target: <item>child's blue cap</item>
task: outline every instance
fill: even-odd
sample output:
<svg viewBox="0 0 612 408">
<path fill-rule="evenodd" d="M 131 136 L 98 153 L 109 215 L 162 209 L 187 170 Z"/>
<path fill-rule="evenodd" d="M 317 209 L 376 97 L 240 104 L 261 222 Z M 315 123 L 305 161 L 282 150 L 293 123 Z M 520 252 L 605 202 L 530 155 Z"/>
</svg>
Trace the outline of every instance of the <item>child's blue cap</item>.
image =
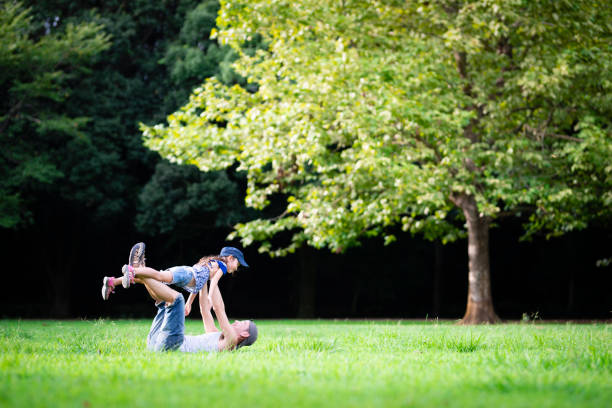
<svg viewBox="0 0 612 408">
<path fill-rule="evenodd" d="M 234 247 L 223 247 L 220 253 L 220 256 L 227 256 L 231 255 L 237 258 L 240 264 L 246 267 L 250 266 L 245 262 L 243 254 L 240 250 Z"/>
</svg>

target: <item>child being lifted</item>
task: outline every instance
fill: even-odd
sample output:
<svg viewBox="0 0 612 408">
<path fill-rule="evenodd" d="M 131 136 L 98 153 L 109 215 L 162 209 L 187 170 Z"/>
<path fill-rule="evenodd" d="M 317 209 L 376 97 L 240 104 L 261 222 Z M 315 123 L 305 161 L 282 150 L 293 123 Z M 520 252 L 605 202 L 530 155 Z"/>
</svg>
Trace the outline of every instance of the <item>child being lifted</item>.
<svg viewBox="0 0 612 408">
<path fill-rule="evenodd" d="M 224 247 L 218 256 L 211 255 L 201 258 L 194 266 L 175 266 L 168 269 L 159 271 L 146 266 L 144 260 L 144 243 L 137 243 L 132 249 L 130 256 L 130 264 L 122 267 L 123 278 L 105 277 L 103 281 L 102 296 L 105 301 L 114 292 L 114 288 L 121 283 L 124 288 L 128 288 L 135 282 L 135 278 L 151 278 L 167 284 L 171 284 L 182 288 L 191 293 L 185 306 L 185 315 L 189 314 L 195 296 L 201 291 L 207 294 L 208 305 L 212 304 L 211 297 L 215 290 L 218 290 L 218 283 L 221 277 L 228 273 L 233 274 L 240 265 L 247 267 L 243 254 L 239 249 L 232 247 Z M 208 280 L 210 280 L 210 289 L 202 291 Z"/>
</svg>

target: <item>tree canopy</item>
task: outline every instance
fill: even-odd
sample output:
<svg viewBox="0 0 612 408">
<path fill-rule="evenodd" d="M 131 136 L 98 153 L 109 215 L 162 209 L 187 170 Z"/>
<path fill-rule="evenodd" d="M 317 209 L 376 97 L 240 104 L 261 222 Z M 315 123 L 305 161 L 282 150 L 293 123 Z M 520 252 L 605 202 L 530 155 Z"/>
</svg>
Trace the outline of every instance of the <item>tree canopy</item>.
<svg viewBox="0 0 612 408">
<path fill-rule="evenodd" d="M 491 221 L 510 214 L 524 217 L 528 233 L 545 229 L 554 235 L 585 226 L 593 218 L 609 216 L 612 202 L 611 81 L 610 9 L 601 1 L 392 1 L 225 1 L 219 13 L 220 32 L 214 34 L 241 55 L 234 68 L 258 88 L 256 93 L 239 86 L 227 86 L 212 77 L 194 91 L 187 105 L 168 117 L 168 124 L 143 128 L 147 146 L 174 162 L 195 164 L 202 170 L 222 169 L 236 163 L 248 174 L 247 205 L 261 209 L 275 197 L 286 199 L 285 209 L 274 217 L 237 225 L 237 231 L 245 244 L 262 240 L 262 250 L 281 255 L 304 243 L 341 252 L 364 236 L 383 234 L 388 243 L 394 239 L 387 228 L 398 223 L 406 230 L 446 242 L 464 236 L 462 205 L 471 204 L 478 217 Z M 240 47 L 257 34 L 262 36 L 268 47 L 253 54 L 243 52 Z M 271 237 L 285 229 L 294 235 L 289 247 L 272 248 Z"/>
<path fill-rule="evenodd" d="M 2 67 L 3 115 L 0 119 L 3 176 L 1 184 L 0 225 L 7 228 L 26 227 L 36 221 L 36 212 L 42 214 L 50 200 L 74 204 L 98 221 L 134 212 L 138 204 L 138 193 L 150 179 L 160 157 L 143 147 L 137 126 L 139 121 L 154 123 L 187 101 L 190 90 L 204 77 L 217 74 L 231 82 L 239 77 L 222 63 L 236 57 L 230 47 L 216 47 L 216 41 L 207 36 L 214 27 L 219 2 L 213 0 L 201 3 L 191 0 L 184 0 L 155 5 L 140 3 L 122 7 L 111 1 L 97 8 L 88 1 L 37 1 L 27 8 L 27 3 L 3 2 L 0 63 Z M 146 212 L 150 210 L 146 201 L 138 206 L 143 216 L 152 219 Z M 228 190 L 234 189 L 232 183 L 228 181 Z M 188 50 L 183 55 L 176 50 Z"/>
</svg>

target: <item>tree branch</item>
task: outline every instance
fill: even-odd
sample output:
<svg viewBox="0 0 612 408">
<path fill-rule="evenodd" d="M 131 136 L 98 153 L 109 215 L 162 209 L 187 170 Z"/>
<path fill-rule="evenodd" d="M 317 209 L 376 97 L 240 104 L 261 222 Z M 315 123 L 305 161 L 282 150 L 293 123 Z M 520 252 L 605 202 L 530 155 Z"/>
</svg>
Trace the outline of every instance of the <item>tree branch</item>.
<svg viewBox="0 0 612 408">
<path fill-rule="evenodd" d="M 547 133 L 542 130 L 537 129 L 532 127 L 528 125 L 525 125 L 524 128 L 529 132 L 530 132 L 538 138 L 535 139 L 539 138 L 542 139 L 546 137 L 550 137 L 560 139 L 577 142 L 582 142 L 582 139 L 566 135 L 560 134 L 551 133 Z"/>
<path fill-rule="evenodd" d="M 2 134 L 8 125 L 10 121 L 10 120 L 21 107 L 23 104 L 25 100 L 25 99 L 26 98 L 22 99 L 10 109 L 6 116 L 6 119 L 1 122 L 3 122 L 1 126 L 0 127 L 0 134 Z"/>
<path fill-rule="evenodd" d="M 421 136 L 419 131 L 417 130 L 414 135 L 416 140 L 420 141 L 422 144 L 429 148 L 433 151 L 435 156 L 438 163 L 442 160 L 442 158 L 435 145 L 432 144 L 427 141 L 422 137 Z"/>
</svg>

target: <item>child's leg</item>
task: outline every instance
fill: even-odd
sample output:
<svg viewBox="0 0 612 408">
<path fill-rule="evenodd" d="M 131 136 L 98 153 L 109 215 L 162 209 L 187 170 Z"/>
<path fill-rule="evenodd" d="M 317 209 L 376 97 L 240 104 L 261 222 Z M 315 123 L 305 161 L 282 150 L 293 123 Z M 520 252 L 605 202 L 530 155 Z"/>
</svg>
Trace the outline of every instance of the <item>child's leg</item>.
<svg viewBox="0 0 612 408">
<path fill-rule="evenodd" d="M 152 268 L 148 267 L 138 267 L 133 269 L 134 271 L 134 277 L 142 279 L 147 278 L 153 279 L 158 281 L 168 283 L 172 282 L 173 276 L 172 272 L 166 270 L 162 271 L 158 271 Z"/>
<path fill-rule="evenodd" d="M 127 276 L 121 277 L 104 277 L 103 280 L 102 292 L 102 296 L 104 300 L 108 300 L 111 293 L 114 293 L 114 289 L 118 286 L 126 286 L 124 282 L 126 277 Z M 134 278 L 132 282 L 144 284 L 144 280 L 139 278 Z"/>
<path fill-rule="evenodd" d="M 118 286 L 121 286 L 122 281 L 122 277 L 109 277 L 109 285 L 112 286 L 113 289 Z"/>
<path fill-rule="evenodd" d="M 108 277 L 104 277 L 103 279 L 102 294 L 102 298 L 107 301 L 111 293 L 114 293 L 114 290 L 116 286 L 122 283 L 122 279 L 120 278 Z"/>
</svg>

